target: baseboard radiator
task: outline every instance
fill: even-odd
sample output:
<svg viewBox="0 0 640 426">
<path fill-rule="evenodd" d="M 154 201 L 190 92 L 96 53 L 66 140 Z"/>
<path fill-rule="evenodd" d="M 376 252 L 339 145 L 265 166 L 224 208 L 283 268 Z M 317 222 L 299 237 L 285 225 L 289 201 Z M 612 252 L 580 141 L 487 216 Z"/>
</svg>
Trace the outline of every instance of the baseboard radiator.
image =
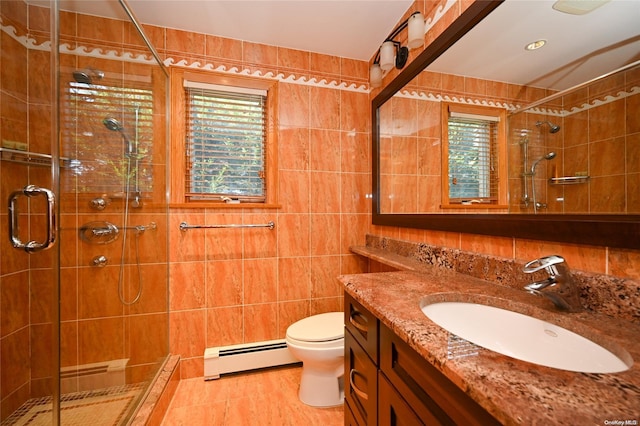
<svg viewBox="0 0 640 426">
<path fill-rule="evenodd" d="M 206 348 L 204 356 L 204 380 L 210 380 L 217 379 L 223 374 L 277 366 L 301 362 L 292 355 L 283 339 L 220 347 Z"/>
<path fill-rule="evenodd" d="M 119 386 L 126 384 L 126 369 L 129 359 L 118 359 L 95 363 L 64 367 L 60 368 L 60 385 L 62 393 L 68 393 Z"/>
</svg>

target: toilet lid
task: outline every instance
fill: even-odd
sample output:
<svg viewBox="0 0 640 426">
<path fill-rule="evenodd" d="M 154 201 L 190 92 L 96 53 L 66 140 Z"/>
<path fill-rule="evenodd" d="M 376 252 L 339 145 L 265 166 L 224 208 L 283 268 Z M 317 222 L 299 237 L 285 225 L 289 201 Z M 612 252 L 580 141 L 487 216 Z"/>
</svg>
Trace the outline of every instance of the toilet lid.
<svg viewBox="0 0 640 426">
<path fill-rule="evenodd" d="M 287 337 L 300 341 L 317 342 L 334 340 L 339 339 L 344 337 L 344 312 L 332 312 L 328 313 L 320 314 L 305 318 L 294 323 L 287 330 Z"/>
</svg>

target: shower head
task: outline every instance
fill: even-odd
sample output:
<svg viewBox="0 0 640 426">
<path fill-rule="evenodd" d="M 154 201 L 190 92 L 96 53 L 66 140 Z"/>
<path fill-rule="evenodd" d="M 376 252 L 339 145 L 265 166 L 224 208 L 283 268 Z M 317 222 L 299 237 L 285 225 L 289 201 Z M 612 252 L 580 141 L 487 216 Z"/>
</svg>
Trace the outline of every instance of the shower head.
<svg viewBox="0 0 640 426">
<path fill-rule="evenodd" d="M 542 125 L 547 124 L 548 125 L 550 129 L 549 132 L 552 133 L 557 133 L 561 128 L 560 126 L 552 123 L 553 122 L 547 121 L 537 121 L 536 124 L 537 127 L 541 127 Z"/>
<path fill-rule="evenodd" d="M 543 156 L 543 159 L 548 160 L 550 160 L 556 157 L 556 153 L 554 152 L 549 152 Z"/>
<path fill-rule="evenodd" d="M 89 85 L 93 83 L 94 78 L 99 80 L 104 77 L 104 72 L 91 68 L 85 68 L 87 69 L 73 71 L 73 77 L 76 82 Z"/>
<path fill-rule="evenodd" d="M 531 173 L 535 176 L 535 170 L 539 162 L 543 161 L 544 160 L 550 160 L 556 157 L 556 153 L 552 151 L 539 158 L 532 163 L 531 169 Z"/>
<path fill-rule="evenodd" d="M 107 129 L 111 130 L 112 131 L 117 131 L 121 132 L 123 131 L 123 127 L 120 122 L 116 119 L 112 117 L 106 117 L 103 121 L 103 123 Z"/>
<path fill-rule="evenodd" d="M 106 117 L 103 121 L 104 126 L 109 130 L 119 132 L 122 136 L 124 140 L 127 144 L 127 156 L 132 156 L 136 154 L 135 146 L 128 137 L 124 131 L 124 129 L 120 121 L 115 118 L 111 117 Z"/>
</svg>

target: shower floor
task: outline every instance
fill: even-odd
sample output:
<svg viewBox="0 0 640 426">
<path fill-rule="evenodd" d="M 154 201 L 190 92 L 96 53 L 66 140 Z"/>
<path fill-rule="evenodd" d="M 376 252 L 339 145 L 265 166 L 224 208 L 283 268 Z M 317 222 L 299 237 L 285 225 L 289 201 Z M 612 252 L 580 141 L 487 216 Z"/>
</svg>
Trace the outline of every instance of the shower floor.
<svg viewBox="0 0 640 426">
<path fill-rule="evenodd" d="M 61 397 L 61 425 L 70 426 L 118 426 L 122 420 L 129 412 L 131 408 L 137 401 L 145 387 L 145 383 L 140 383 L 97 390 L 66 394 Z M 52 416 L 52 397 L 45 397 L 30 400 L 25 403 L 8 418 L 2 422 L 2 426 L 9 425 L 50 426 Z"/>
</svg>

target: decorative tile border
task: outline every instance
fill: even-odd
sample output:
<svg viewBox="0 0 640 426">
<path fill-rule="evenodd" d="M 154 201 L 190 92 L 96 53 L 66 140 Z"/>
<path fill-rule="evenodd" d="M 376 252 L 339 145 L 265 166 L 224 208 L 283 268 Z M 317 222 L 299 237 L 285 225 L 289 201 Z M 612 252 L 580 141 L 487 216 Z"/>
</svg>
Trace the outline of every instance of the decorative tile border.
<svg viewBox="0 0 640 426">
<path fill-rule="evenodd" d="M 460 97 L 437 94 L 431 92 L 411 90 L 402 90 L 394 95 L 394 97 L 425 101 L 442 102 L 448 102 L 475 105 L 505 108 L 509 111 L 514 111 L 523 107 L 521 105 L 483 99 L 460 96 Z M 536 107 L 522 112 L 527 113 L 541 114 L 558 117 L 565 117 L 629 97 L 640 94 L 640 87 L 636 86 L 627 91 L 620 91 L 613 95 L 606 95 L 602 98 L 593 100 L 571 108 L 567 110 L 564 109 Z"/>
<path fill-rule="evenodd" d="M 343 83 L 332 80 L 309 78 L 290 74 L 256 71 L 252 71 L 247 68 L 230 67 L 197 61 L 189 62 L 185 60 L 177 60 L 169 56 L 163 62 L 165 66 L 175 66 L 220 72 L 229 74 L 250 76 L 277 80 L 286 83 L 324 88 L 328 88 L 361 93 L 370 93 L 369 84 Z M 83 46 L 72 47 L 69 43 L 61 43 L 60 48 L 61 53 L 79 56 L 146 64 L 156 64 L 155 60 L 151 54 L 124 52 L 119 52 L 112 49 L 94 48 Z M 8 25 L 4 25 L 0 18 L 0 26 L 3 31 L 27 49 L 43 51 L 51 51 L 51 42 L 49 41 L 38 44 L 36 40 L 26 35 L 19 35 L 15 27 Z"/>
<path fill-rule="evenodd" d="M 278 73 L 257 71 L 252 71 L 246 68 L 242 69 L 235 67 L 228 68 L 223 65 L 215 65 L 211 63 L 203 63 L 196 61 L 190 63 L 184 59 L 176 62 L 174 58 L 168 58 L 163 61 L 166 66 L 176 66 L 221 72 L 225 73 L 248 76 L 259 77 L 278 80 L 282 82 L 310 86 L 336 89 L 355 92 L 365 93 L 369 93 L 368 84 L 358 85 L 354 83 L 350 84 L 340 83 L 334 80 L 329 81 L 325 79 L 320 79 L 303 77 L 297 77 L 293 74 L 286 75 L 282 73 Z"/>
<path fill-rule="evenodd" d="M 484 99 L 473 99 L 469 97 L 460 96 L 460 97 L 437 94 L 429 92 L 412 90 L 402 90 L 394 95 L 394 97 L 418 100 L 438 102 L 447 102 L 494 107 L 506 108 L 508 110 L 515 110 L 521 107 L 519 104 L 510 104 L 497 101 L 492 101 Z"/>
<path fill-rule="evenodd" d="M 425 34 L 434 26 L 435 26 L 440 19 L 448 12 L 451 7 L 457 3 L 457 0 L 447 0 L 445 5 L 438 6 L 436 12 L 432 18 L 426 18 L 425 25 Z"/>
</svg>

